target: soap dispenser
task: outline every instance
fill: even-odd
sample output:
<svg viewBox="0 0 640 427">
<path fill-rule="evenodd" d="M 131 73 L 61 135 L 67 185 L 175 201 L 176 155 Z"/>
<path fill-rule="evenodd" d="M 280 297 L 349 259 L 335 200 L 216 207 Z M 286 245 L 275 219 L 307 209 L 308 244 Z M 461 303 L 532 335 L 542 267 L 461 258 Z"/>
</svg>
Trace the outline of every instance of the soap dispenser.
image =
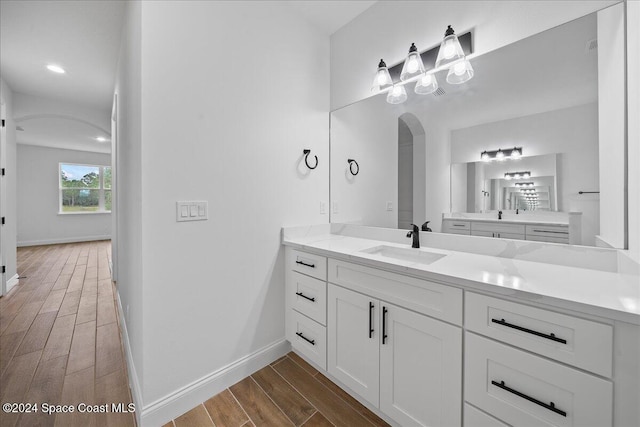
<svg viewBox="0 0 640 427">
<path fill-rule="evenodd" d="M 431 221 L 426 221 L 424 224 L 423 223 L 421 228 L 423 230 L 421 231 L 432 232 L 432 229 L 428 227 L 428 223 Z"/>
</svg>

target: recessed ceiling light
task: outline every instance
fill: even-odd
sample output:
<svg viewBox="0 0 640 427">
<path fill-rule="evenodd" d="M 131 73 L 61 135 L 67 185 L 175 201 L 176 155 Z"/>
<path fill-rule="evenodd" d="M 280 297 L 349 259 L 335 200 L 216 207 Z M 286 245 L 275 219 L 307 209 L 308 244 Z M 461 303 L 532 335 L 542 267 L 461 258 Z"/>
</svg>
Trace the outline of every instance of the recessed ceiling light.
<svg viewBox="0 0 640 427">
<path fill-rule="evenodd" d="M 105 137 L 99 136 L 95 138 L 98 142 L 105 142 L 108 140 Z"/>
<path fill-rule="evenodd" d="M 65 70 L 61 67 L 57 65 L 52 64 L 48 64 L 46 68 L 51 71 L 60 74 L 64 74 L 65 72 Z"/>
</svg>

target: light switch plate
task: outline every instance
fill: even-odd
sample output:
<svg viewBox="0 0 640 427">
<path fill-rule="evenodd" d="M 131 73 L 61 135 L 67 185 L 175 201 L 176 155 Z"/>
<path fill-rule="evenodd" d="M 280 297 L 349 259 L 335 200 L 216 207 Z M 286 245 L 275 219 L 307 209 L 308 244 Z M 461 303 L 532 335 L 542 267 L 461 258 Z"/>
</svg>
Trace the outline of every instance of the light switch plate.
<svg viewBox="0 0 640 427">
<path fill-rule="evenodd" d="M 197 221 L 202 221 L 208 219 L 208 201 L 177 201 L 176 204 L 176 222 Z"/>
</svg>

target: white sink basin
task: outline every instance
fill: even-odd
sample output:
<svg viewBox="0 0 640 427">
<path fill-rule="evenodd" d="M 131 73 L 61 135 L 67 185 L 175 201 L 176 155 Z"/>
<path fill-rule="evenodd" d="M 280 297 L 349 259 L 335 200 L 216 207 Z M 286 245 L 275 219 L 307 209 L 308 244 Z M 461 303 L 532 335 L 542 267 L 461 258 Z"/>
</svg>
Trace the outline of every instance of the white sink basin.
<svg viewBox="0 0 640 427">
<path fill-rule="evenodd" d="M 427 265 L 432 263 L 446 256 L 445 254 L 435 253 L 416 248 L 404 248 L 383 245 L 361 250 L 360 252 L 398 260 Z"/>
</svg>

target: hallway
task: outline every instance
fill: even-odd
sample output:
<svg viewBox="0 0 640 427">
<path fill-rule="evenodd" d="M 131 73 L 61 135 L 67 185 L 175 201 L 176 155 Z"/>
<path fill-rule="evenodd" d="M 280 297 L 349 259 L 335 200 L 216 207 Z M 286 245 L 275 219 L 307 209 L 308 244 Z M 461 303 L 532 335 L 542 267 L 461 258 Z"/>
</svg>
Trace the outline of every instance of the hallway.
<svg viewBox="0 0 640 427">
<path fill-rule="evenodd" d="M 109 241 L 92 242 L 18 248 L 18 268 L 20 283 L 6 296 L 0 299 L 0 398 L 3 403 L 39 403 L 76 405 L 81 402 L 92 405 L 120 403 L 128 404 L 131 400 L 119 328 L 114 286 L 110 278 L 109 262 L 111 246 Z M 39 405 L 37 413 L 25 414 L 0 412 L 0 423 L 3 427 L 34 425 L 78 426 L 97 425 L 135 426 L 133 414 L 112 412 L 100 414 L 74 412 L 46 415 Z"/>
</svg>

